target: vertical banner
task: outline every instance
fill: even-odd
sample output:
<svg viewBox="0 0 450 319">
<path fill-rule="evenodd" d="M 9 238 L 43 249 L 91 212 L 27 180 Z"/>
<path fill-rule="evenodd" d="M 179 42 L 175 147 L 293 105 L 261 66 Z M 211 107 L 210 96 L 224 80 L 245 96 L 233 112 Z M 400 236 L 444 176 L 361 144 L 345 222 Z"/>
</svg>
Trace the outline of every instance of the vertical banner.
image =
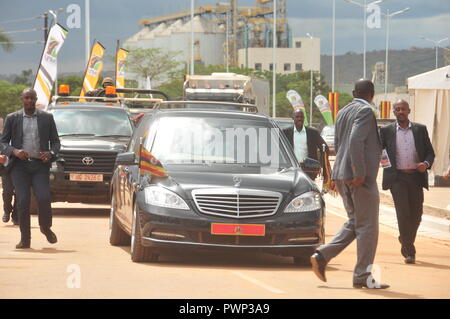
<svg viewBox="0 0 450 319">
<path fill-rule="evenodd" d="M 330 92 L 328 95 L 328 99 L 331 109 L 333 117 L 333 121 L 335 122 L 336 120 L 337 114 L 339 110 L 339 92 Z"/>
<path fill-rule="evenodd" d="M 301 97 L 297 91 L 293 90 L 289 90 L 286 94 L 286 97 L 290 102 L 294 110 L 300 109 L 304 111 L 303 112 L 305 117 L 304 123 L 304 126 L 308 126 L 308 123 L 306 111 Z"/>
<path fill-rule="evenodd" d="M 103 68 L 103 62 L 102 60 L 105 49 L 99 42 L 96 42 L 92 48 L 91 53 L 86 70 L 83 82 L 83 86 L 81 91 L 80 96 L 85 96 L 87 92 L 94 90 L 98 81 L 101 72 Z M 80 99 L 80 101 L 85 101 L 84 99 Z"/>
<path fill-rule="evenodd" d="M 381 108 L 380 117 L 384 119 L 389 119 L 390 117 L 391 106 L 391 102 L 389 101 L 382 101 L 381 104 Z"/>
<path fill-rule="evenodd" d="M 68 31 L 58 24 L 56 24 L 50 29 L 42 56 L 38 72 L 37 73 L 34 85 L 34 89 L 37 93 L 37 104 L 48 106 L 50 101 L 52 88 L 56 78 L 57 72 L 57 55 L 64 42 L 67 35 Z"/>
<path fill-rule="evenodd" d="M 331 108 L 327 99 L 322 95 L 319 95 L 315 97 L 314 102 L 320 111 L 327 125 L 333 125 L 333 116 L 331 110 Z"/>
<path fill-rule="evenodd" d="M 122 48 L 118 48 L 116 55 L 116 87 L 119 88 L 124 88 L 125 86 L 125 61 L 129 51 Z M 121 93 L 118 93 L 118 96 L 122 96 L 125 94 Z"/>
</svg>

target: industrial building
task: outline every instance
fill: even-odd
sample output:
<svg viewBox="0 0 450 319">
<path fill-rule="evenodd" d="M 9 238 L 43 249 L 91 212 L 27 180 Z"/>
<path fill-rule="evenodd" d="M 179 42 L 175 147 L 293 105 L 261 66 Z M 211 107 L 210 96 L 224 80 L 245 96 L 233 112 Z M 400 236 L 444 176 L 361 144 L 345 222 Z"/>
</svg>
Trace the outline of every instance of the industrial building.
<svg viewBox="0 0 450 319">
<path fill-rule="evenodd" d="M 194 9 L 194 17 L 191 21 L 191 11 L 185 11 L 165 16 L 141 20 L 142 29 L 125 41 L 125 46 L 131 48 L 135 47 L 146 48 L 160 48 L 166 51 L 179 51 L 178 59 L 184 62 L 188 68 L 191 60 L 191 33 L 193 28 L 194 38 L 194 60 L 196 64 L 211 65 L 226 65 L 264 70 L 270 70 L 272 62 L 273 22 L 273 1 L 277 1 L 276 29 L 277 47 L 277 73 L 289 73 L 305 70 L 320 71 L 320 40 L 316 38 L 293 38 L 286 16 L 286 0 L 256 0 L 255 6 L 246 7 L 238 5 L 237 0 L 231 0 L 227 2 L 221 2 L 214 6 L 200 6 Z"/>
</svg>

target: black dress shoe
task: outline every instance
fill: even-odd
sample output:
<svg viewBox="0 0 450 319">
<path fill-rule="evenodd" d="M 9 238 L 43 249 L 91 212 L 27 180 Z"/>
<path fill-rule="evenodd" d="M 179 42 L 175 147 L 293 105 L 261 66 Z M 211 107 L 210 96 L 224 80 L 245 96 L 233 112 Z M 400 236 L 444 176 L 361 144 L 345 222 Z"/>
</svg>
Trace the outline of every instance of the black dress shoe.
<svg viewBox="0 0 450 319">
<path fill-rule="evenodd" d="M 411 255 L 410 255 L 406 257 L 405 262 L 405 263 L 410 264 L 415 264 L 415 256 Z"/>
<path fill-rule="evenodd" d="M 30 248 L 30 241 L 22 240 L 16 245 L 16 249 L 25 249 Z"/>
<path fill-rule="evenodd" d="M 12 218 L 13 225 L 19 225 L 19 220 L 15 218 Z"/>
<path fill-rule="evenodd" d="M 57 242 L 57 238 L 54 232 L 52 232 L 50 228 L 42 227 L 40 227 L 41 232 L 46 236 L 48 242 L 52 244 L 56 243 Z"/>
<path fill-rule="evenodd" d="M 386 289 L 390 287 L 389 285 L 385 284 L 377 284 L 370 287 L 366 284 L 368 283 L 355 283 L 354 282 L 353 287 L 359 289 L 365 288 L 370 289 Z"/>
<path fill-rule="evenodd" d="M 327 262 L 324 258 L 320 253 L 321 252 L 315 252 L 310 258 L 311 263 L 312 265 L 312 269 L 313 271 L 319 279 L 325 282 L 327 281 L 325 274 L 325 270 L 327 263 Z"/>
<path fill-rule="evenodd" d="M 10 214 L 8 213 L 4 213 L 3 218 L 2 216 L 2 220 L 5 224 L 6 223 L 10 220 Z"/>
</svg>

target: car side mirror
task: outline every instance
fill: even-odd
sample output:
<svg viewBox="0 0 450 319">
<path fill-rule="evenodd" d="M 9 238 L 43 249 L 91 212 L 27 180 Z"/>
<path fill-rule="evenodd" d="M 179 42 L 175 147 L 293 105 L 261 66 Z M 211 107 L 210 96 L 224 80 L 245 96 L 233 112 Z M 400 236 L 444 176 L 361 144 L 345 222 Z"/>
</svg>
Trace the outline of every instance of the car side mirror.
<svg viewBox="0 0 450 319">
<path fill-rule="evenodd" d="M 116 165 L 131 165 L 135 164 L 135 153 L 133 152 L 126 152 L 122 153 L 119 153 L 116 158 Z"/>
<path fill-rule="evenodd" d="M 321 167 L 320 163 L 316 160 L 308 157 L 304 159 L 304 161 L 302 167 L 305 172 L 315 172 L 320 171 Z"/>
</svg>

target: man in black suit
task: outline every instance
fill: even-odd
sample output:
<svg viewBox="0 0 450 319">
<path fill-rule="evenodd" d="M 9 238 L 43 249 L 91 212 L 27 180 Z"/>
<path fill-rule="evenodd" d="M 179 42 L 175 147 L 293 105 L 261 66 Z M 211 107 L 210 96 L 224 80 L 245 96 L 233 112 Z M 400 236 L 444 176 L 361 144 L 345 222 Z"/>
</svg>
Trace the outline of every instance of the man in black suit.
<svg viewBox="0 0 450 319">
<path fill-rule="evenodd" d="M 39 221 L 40 229 L 50 243 L 57 243 L 57 237 L 51 230 L 52 222 L 52 217 L 49 182 L 50 161 L 55 160 L 60 148 L 60 142 L 54 120 L 51 114 L 36 108 L 37 95 L 34 89 L 28 88 L 21 93 L 21 101 L 23 105 L 23 109 L 10 114 L 6 118 L 1 141 L 4 154 L 8 156 L 12 162 L 11 175 L 16 192 L 21 236 L 21 241 L 16 245 L 17 249 L 29 248 L 31 239 L 30 222 L 30 202 L 31 188 L 32 186 L 39 206 Z"/>
<path fill-rule="evenodd" d="M 384 190 L 390 189 L 394 201 L 400 234 L 399 239 L 401 246 L 401 253 L 405 257 L 405 263 L 415 263 L 415 257 L 416 251 L 414 244 L 418 228 L 420 224 L 423 211 L 423 205 L 424 197 L 423 188 L 428 189 L 428 175 L 427 170 L 430 169 L 434 161 L 435 154 L 425 125 L 410 122 L 408 118 L 410 111 L 409 104 L 403 100 L 399 100 L 394 105 L 394 115 L 398 118 L 396 122 L 382 128 L 380 132 L 382 139 L 383 148 L 385 148 L 390 161 L 390 167 L 384 169 L 383 176 L 382 186 Z"/>
<path fill-rule="evenodd" d="M 294 121 L 294 126 L 283 130 L 291 145 L 294 149 L 295 154 L 300 164 L 302 164 L 305 158 L 308 157 L 317 160 L 322 164 L 324 155 L 323 153 L 325 147 L 325 152 L 329 152 L 328 146 L 315 128 L 303 126 L 305 117 L 303 110 L 297 109 L 292 112 L 292 117 Z M 319 172 L 307 172 L 311 179 L 315 180 Z M 324 178 L 327 171 L 324 168 Z"/>
</svg>

